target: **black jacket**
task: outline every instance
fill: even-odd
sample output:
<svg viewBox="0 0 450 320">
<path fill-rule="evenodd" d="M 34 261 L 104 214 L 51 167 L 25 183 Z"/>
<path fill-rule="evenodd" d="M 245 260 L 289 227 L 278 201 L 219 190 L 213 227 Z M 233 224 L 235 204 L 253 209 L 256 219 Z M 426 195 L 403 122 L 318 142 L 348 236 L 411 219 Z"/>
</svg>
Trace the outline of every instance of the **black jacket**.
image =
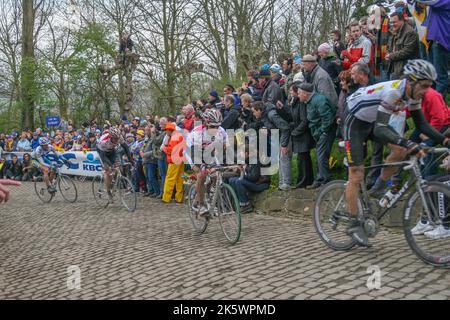
<svg viewBox="0 0 450 320">
<path fill-rule="evenodd" d="M 221 125 L 225 130 L 230 129 L 239 129 L 241 126 L 241 122 L 240 120 L 242 107 L 239 105 L 231 107 L 231 108 L 228 112 Z"/>
<path fill-rule="evenodd" d="M 306 104 L 302 103 L 298 98 L 294 98 L 291 108 L 292 122 L 290 123 L 291 127 L 292 151 L 295 153 L 300 153 L 309 152 L 314 146 L 314 140 L 312 136 L 308 125 Z"/>
<path fill-rule="evenodd" d="M 257 120 L 249 127 L 257 130 L 264 128 L 269 129 L 279 129 L 280 133 L 280 143 L 281 147 L 288 147 L 290 139 L 290 124 L 286 121 L 278 114 L 276 106 L 270 103 L 266 103 L 261 119 Z"/>
</svg>

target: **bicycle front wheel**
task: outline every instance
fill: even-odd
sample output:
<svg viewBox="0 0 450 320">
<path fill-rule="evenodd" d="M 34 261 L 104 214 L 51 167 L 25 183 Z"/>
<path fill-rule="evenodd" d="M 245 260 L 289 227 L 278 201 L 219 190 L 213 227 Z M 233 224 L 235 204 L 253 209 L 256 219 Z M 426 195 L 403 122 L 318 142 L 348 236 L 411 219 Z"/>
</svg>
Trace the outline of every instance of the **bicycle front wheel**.
<svg viewBox="0 0 450 320">
<path fill-rule="evenodd" d="M 58 187 L 60 192 L 62 196 L 67 202 L 71 203 L 75 203 L 77 199 L 77 190 L 76 186 L 74 182 L 69 176 L 65 175 L 61 175 L 58 180 Z"/>
<path fill-rule="evenodd" d="M 234 190 L 231 186 L 226 184 L 222 184 L 219 195 L 218 203 L 217 203 L 219 211 L 219 221 L 223 232 L 229 243 L 234 244 L 238 242 L 240 238 L 241 232 L 241 217 L 239 201 L 236 194 Z"/>
<path fill-rule="evenodd" d="M 129 179 L 122 176 L 118 178 L 117 185 L 117 189 L 119 190 L 119 194 L 121 201 L 123 205 L 129 212 L 133 212 L 136 210 L 137 204 L 137 195 L 130 180 Z"/>
<path fill-rule="evenodd" d="M 109 199 L 105 185 L 103 176 L 101 175 L 102 176 L 97 176 L 93 178 L 92 185 L 92 190 L 94 198 L 97 204 L 101 207 L 106 208 L 109 204 L 110 203 Z"/>
<path fill-rule="evenodd" d="M 406 201 L 403 220 L 404 233 L 407 241 L 412 250 L 419 258 L 425 262 L 438 267 L 450 267 L 450 187 L 442 183 L 429 181 L 424 189 L 422 189 L 424 197 L 422 198 L 419 191 L 412 193 Z M 429 209 L 429 214 L 426 213 L 425 206 Z"/>
<path fill-rule="evenodd" d="M 321 239 L 326 245 L 334 250 L 341 251 L 350 250 L 356 243 L 347 233 L 349 221 L 347 202 L 345 198 L 346 181 L 340 181 L 336 180 L 329 183 L 322 188 L 317 197 L 314 210 L 314 216 L 313 220 L 316 231 Z M 361 201 L 358 201 L 359 210 L 362 210 Z"/>
<path fill-rule="evenodd" d="M 192 184 L 189 189 L 188 196 L 189 216 L 195 231 L 200 234 L 203 234 L 206 230 L 207 229 L 209 220 L 205 217 L 200 216 L 198 211 L 193 208 L 195 201 L 197 193 L 196 188 L 196 184 Z"/>
<path fill-rule="evenodd" d="M 36 194 L 40 200 L 44 203 L 50 203 L 54 197 L 54 193 L 49 193 L 48 190 L 47 186 L 44 181 L 42 176 L 35 179 L 34 185 Z"/>
</svg>

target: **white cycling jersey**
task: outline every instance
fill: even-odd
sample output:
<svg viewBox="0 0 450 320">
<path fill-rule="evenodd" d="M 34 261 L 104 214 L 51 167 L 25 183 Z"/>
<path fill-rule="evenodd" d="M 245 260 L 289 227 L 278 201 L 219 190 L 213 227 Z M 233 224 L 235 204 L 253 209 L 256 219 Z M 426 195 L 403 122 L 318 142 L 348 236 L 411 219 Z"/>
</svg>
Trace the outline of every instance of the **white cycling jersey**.
<svg viewBox="0 0 450 320">
<path fill-rule="evenodd" d="M 109 133 L 107 133 L 100 137 L 97 141 L 97 149 L 104 152 L 111 152 L 116 150 L 118 146 L 119 145 L 125 143 L 124 139 L 122 137 L 120 138 L 118 143 L 116 144 L 112 143 Z"/>
<path fill-rule="evenodd" d="M 48 145 L 48 149 L 46 150 L 43 149 L 42 146 L 39 146 L 32 152 L 31 157 L 33 160 L 37 161 L 42 164 L 49 165 L 51 164 L 52 160 L 48 158 L 48 155 L 51 154 L 55 154 L 55 150 L 53 146 L 52 145 Z"/>
<path fill-rule="evenodd" d="M 221 126 L 216 129 L 208 129 L 205 125 L 195 127 L 192 132 L 188 135 L 186 139 L 186 143 L 187 151 L 185 155 L 190 165 L 193 165 L 195 159 L 191 159 L 191 155 L 189 151 L 194 148 L 202 152 L 209 147 L 213 148 L 212 143 L 219 148 L 223 146 L 229 146 L 229 140 L 227 132 Z"/>
<path fill-rule="evenodd" d="M 377 117 L 377 112 L 380 111 L 391 114 L 402 109 L 406 106 L 411 110 L 416 110 L 421 108 L 420 101 L 413 101 L 413 103 L 406 103 L 405 89 L 407 79 L 397 80 L 380 83 L 367 87 L 361 88 L 354 93 L 354 94 L 347 98 L 347 109 L 350 114 L 363 121 L 371 123 L 375 122 Z"/>
</svg>

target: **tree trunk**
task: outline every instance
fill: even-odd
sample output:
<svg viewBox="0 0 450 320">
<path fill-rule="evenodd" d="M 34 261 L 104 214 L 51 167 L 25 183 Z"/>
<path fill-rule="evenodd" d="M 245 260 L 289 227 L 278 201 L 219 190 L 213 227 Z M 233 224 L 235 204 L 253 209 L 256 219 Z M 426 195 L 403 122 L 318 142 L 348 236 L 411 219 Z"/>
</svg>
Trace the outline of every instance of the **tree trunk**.
<svg viewBox="0 0 450 320">
<path fill-rule="evenodd" d="M 21 87 L 22 113 L 23 116 L 22 121 L 24 128 L 34 129 L 34 111 L 36 92 L 35 74 L 36 66 L 33 37 L 34 35 L 35 13 L 33 5 L 33 0 L 23 0 L 22 4 L 23 8 L 22 41 Z"/>
</svg>

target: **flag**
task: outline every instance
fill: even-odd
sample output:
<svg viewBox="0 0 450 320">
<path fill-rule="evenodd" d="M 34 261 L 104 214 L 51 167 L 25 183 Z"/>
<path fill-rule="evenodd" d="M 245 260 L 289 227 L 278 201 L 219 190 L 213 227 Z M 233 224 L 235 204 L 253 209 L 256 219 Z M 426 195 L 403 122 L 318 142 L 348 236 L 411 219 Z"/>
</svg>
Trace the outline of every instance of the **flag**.
<svg viewBox="0 0 450 320">
<path fill-rule="evenodd" d="M 424 44 L 428 52 L 429 43 L 427 40 L 427 29 L 429 14 L 429 8 L 425 5 L 414 1 L 408 0 L 408 7 L 411 14 L 415 21 L 419 37 L 420 42 Z"/>
</svg>

